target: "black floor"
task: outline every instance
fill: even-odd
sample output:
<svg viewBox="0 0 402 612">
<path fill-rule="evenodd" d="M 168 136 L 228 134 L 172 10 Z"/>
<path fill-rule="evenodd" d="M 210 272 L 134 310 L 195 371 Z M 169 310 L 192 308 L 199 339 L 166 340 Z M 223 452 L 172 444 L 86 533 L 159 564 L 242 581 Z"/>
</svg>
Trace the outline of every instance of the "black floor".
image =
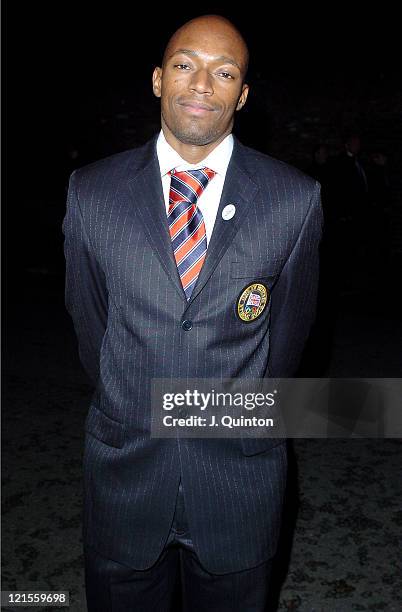
<svg viewBox="0 0 402 612">
<path fill-rule="evenodd" d="M 78 362 L 76 343 L 70 321 L 63 308 L 63 277 L 33 270 L 21 286 L 10 282 L 9 303 L 2 315 L 8 325 L 3 334 L 5 353 L 3 364 L 3 567 L 3 590 L 19 589 L 70 590 L 70 610 L 85 611 L 83 583 L 81 528 L 81 460 L 83 440 L 83 426 L 91 390 Z M 281 542 L 275 566 L 272 609 L 312 611 L 401 610 L 402 440 L 313 440 L 301 439 L 290 444 L 290 484 Z M 391 275 L 375 284 L 343 292 L 337 299 L 335 320 L 329 325 L 324 318 L 306 357 L 305 370 L 307 376 L 362 377 L 400 377 L 402 370 L 402 325 L 394 281 Z"/>
</svg>

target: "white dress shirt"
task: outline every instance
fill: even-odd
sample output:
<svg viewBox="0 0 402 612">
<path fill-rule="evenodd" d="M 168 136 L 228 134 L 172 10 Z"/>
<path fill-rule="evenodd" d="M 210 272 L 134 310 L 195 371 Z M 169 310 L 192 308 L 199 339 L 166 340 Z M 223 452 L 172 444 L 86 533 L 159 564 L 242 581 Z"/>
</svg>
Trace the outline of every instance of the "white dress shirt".
<svg viewBox="0 0 402 612">
<path fill-rule="evenodd" d="M 208 245 L 210 240 L 216 217 L 223 188 L 226 173 L 233 149 L 233 136 L 230 134 L 204 159 L 195 165 L 189 163 L 182 159 L 178 153 L 172 148 L 166 140 L 161 130 L 157 142 L 157 154 L 160 168 L 166 211 L 168 214 L 169 202 L 170 178 L 169 171 L 174 168 L 178 171 L 192 170 L 206 167 L 216 172 L 216 174 L 208 184 L 199 198 L 197 204 L 203 215 L 205 226 Z"/>
</svg>

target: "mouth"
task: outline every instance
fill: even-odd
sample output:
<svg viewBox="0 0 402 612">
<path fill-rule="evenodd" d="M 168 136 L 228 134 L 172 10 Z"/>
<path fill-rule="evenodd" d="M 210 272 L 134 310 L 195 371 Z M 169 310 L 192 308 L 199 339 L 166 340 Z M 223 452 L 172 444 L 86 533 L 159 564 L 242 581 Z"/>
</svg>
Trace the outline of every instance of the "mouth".
<svg viewBox="0 0 402 612">
<path fill-rule="evenodd" d="M 204 103 L 193 101 L 184 101 L 178 103 L 185 111 L 191 114 L 196 115 L 202 115 L 207 114 L 216 110 L 215 108 L 211 106 Z"/>
</svg>

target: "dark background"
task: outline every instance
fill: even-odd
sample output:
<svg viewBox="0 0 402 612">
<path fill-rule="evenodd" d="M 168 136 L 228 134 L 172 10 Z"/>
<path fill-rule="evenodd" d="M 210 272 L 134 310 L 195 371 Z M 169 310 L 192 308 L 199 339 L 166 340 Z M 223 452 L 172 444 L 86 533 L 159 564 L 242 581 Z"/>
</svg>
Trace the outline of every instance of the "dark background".
<svg viewBox="0 0 402 612">
<path fill-rule="evenodd" d="M 252 58 L 249 77 L 251 89 L 247 105 L 237 117 L 236 131 L 242 142 L 307 170 L 314 144 L 325 141 L 333 158 L 342 150 L 342 134 L 350 128 L 361 132 L 365 154 L 378 147 L 386 153 L 390 187 L 384 251 L 375 264 L 366 243 L 366 258 L 339 263 L 335 256 L 324 271 L 316 326 L 304 360 L 303 375 L 341 377 L 401 377 L 402 329 L 400 287 L 402 252 L 402 84 L 399 55 L 400 21 L 384 2 L 372 10 L 326 3 L 313 12 L 287 4 L 245 2 L 237 10 L 221 3 L 183 10 L 180 3 L 161 6 L 130 3 L 18 2 L 3 3 L 3 74 L 6 94 L 3 106 L 3 346 L 3 570 L 3 589 L 71 589 L 73 611 L 83 612 L 83 565 L 81 539 L 81 469 L 84 423 L 92 391 L 81 367 L 71 321 L 64 309 L 64 267 L 62 225 L 68 176 L 75 167 L 143 143 L 159 129 L 159 103 L 151 93 L 151 75 L 172 32 L 189 18 L 211 11 L 231 18 L 248 40 Z M 277 591 L 283 583 L 281 609 L 311 609 L 312 603 L 322 609 L 372 609 L 397 609 L 400 597 L 395 568 L 400 556 L 400 440 L 295 440 L 298 469 L 291 460 L 289 505 L 284 518 L 285 542 L 281 544 Z M 372 244 L 379 252 L 374 230 Z"/>
<path fill-rule="evenodd" d="M 109 154 L 141 144 L 159 129 L 159 101 L 152 96 L 151 77 L 153 67 L 159 63 L 166 41 L 179 24 L 200 13 L 215 12 L 230 17 L 241 30 L 249 44 L 252 58 L 249 76 L 251 91 L 246 108 L 238 116 L 236 131 L 243 142 L 303 168 L 308 164 L 312 146 L 318 141 L 325 139 L 334 155 L 340 149 L 342 129 L 352 126 L 363 134 L 366 145 L 379 144 L 386 150 L 393 184 L 395 205 L 400 206 L 402 186 L 399 174 L 401 134 L 401 81 L 397 50 L 396 16 L 384 6 L 371 14 L 367 8 L 355 14 L 340 5 L 326 7 L 310 13 L 285 3 L 279 11 L 267 3 L 244 3 L 237 10 L 224 3 L 204 4 L 201 10 L 190 10 L 166 3 L 164 7 L 111 2 L 103 4 L 72 2 L 15 3 L 6 6 L 7 90 L 6 126 L 7 144 L 7 196 L 4 207 L 5 245 L 12 284 L 17 270 L 22 274 L 40 272 L 59 275 L 63 270 L 62 241 L 60 227 L 64 212 L 65 192 L 68 175 L 74 168 Z M 16 286 L 21 288 L 21 275 Z"/>
</svg>

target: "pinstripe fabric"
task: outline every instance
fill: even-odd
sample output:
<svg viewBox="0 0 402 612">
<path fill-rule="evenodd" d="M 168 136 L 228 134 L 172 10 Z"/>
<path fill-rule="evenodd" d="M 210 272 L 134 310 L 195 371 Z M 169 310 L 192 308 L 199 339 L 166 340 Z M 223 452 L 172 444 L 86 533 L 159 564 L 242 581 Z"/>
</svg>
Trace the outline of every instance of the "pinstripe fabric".
<svg viewBox="0 0 402 612">
<path fill-rule="evenodd" d="M 290 166 L 235 143 L 216 220 L 203 267 L 189 301 L 183 291 L 172 250 L 155 149 L 155 139 L 143 147 L 114 156 L 78 170 L 71 177 L 66 216 L 63 223 L 66 263 L 66 306 L 72 317 L 78 339 L 81 360 L 95 387 L 87 419 L 84 461 L 85 501 L 84 540 L 104 556 L 138 569 L 148 568 L 156 561 L 167 537 L 173 515 L 179 479 L 181 475 L 190 530 L 199 559 L 210 572 L 223 573 L 237 571 L 258 564 L 274 554 L 277 544 L 286 471 L 285 446 L 272 440 L 150 439 L 149 389 L 151 377 L 176 378 L 291 376 L 295 371 L 314 316 L 318 270 L 318 244 L 322 227 L 318 184 Z M 235 303 L 243 287 L 260 279 L 270 288 L 271 299 L 261 318 L 244 325 L 235 315 Z M 222 219 L 222 209 L 229 203 L 236 205 L 236 214 L 229 222 Z M 194 328 L 184 332 L 180 323 L 190 318 Z"/>
</svg>

